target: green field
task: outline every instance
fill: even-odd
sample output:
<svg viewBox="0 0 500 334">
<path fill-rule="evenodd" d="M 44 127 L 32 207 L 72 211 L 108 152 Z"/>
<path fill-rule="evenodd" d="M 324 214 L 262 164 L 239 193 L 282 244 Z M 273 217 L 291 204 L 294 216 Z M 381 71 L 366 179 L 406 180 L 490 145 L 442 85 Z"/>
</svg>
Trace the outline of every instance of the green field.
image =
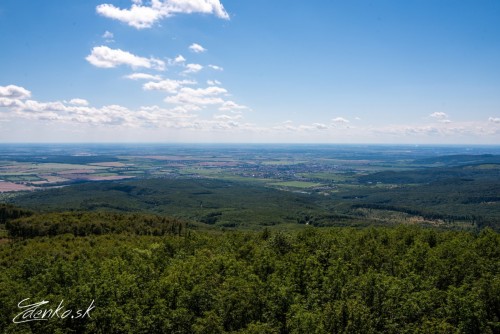
<svg viewBox="0 0 500 334">
<path fill-rule="evenodd" d="M 302 164 L 308 162 L 304 160 L 278 160 L 276 161 L 262 161 L 261 164 L 263 165 L 267 165 L 284 166 L 289 165 Z"/>
<path fill-rule="evenodd" d="M 343 182 L 354 179 L 354 176 L 350 173 L 342 173 L 338 172 L 336 173 L 301 173 L 297 175 L 301 175 L 300 176 L 312 179 L 318 179 L 328 181 L 339 182 Z"/>
<path fill-rule="evenodd" d="M 286 182 L 281 182 L 269 183 L 269 185 L 274 186 L 282 187 L 301 188 L 310 188 L 317 187 L 322 185 L 321 183 L 317 183 L 301 181 L 284 181 Z"/>
<path fill-rule="evenodd" d="M 223 170 L 219 168 L 181 168 L 179 171 L 180 174 L 194 174 L 207 176 L 211 176 L 215 175 L 220 174 Z"/>
</svg>

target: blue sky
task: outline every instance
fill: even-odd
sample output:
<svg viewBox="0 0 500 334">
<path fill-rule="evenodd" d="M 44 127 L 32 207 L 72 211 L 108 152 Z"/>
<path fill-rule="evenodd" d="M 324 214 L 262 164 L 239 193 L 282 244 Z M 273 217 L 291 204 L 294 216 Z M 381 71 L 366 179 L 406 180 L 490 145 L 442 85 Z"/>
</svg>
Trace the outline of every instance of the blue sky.
<svg viewBox="0 0 500 334">
<path fill-rule="evenodd" d="M 0 8 L 0 142 L 237 142 L 471 144 L 500 144 L 500 1 L 419 0 L 397 1 L 319 1 L 153 0 L 48 1 L 2 0 Z"/>
</svg>

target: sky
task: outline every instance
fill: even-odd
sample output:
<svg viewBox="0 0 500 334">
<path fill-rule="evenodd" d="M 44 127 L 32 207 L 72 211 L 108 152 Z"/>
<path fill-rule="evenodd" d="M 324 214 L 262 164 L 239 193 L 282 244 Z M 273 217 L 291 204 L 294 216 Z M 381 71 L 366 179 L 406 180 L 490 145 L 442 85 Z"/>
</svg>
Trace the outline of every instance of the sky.
<svg viewBox="0 0 500 334">
<path fill-rule="evenodd" d="M 226 0 L 124 0 L 47 1 L 1 0 L 0 8 L 0 142 L 155 142 L 178 143 L 340 143 L 435 144 L 500 144 L 500 0 L 388 0 L 356 1 L 316 0 L 312 1 Z"/>
</svg>

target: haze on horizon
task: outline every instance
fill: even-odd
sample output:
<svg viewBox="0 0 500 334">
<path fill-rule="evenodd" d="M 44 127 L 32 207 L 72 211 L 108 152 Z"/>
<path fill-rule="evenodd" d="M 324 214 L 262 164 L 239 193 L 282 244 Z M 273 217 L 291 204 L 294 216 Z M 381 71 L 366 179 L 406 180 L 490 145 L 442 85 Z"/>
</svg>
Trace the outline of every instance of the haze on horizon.
<svg viewBox="0 0 500 334">
<path fill-rule="evenodd" d="M 380 1 L 358 4 L 348 1 L 291 1 L 286 3 L 269 1 L 187 0 L 111 0 L 34 2 L 25 0 L 5 0 L 0 5 L 0 143 L 29 142 L 90 142 L 269 143 L 375 143 L 398 144 L 499 144 L 500 137 L 500 1 Z"/>
</svg>

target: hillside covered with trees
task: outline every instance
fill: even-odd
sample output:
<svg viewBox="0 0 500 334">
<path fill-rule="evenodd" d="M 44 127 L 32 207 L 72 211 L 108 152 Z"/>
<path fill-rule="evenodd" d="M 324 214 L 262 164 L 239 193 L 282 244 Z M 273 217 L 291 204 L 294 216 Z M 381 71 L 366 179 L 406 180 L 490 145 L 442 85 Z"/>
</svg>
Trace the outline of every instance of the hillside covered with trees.
<svg viewBox="0 0 500 334">
<path fill-rule="evenodd" d="M 498 333 L 500 329 L 500 235 L 487 227 L 478 233 L 429 229 L 405 226 L 390 228 L 320 228 L 305 226 L 301 231 L 287 232 L 267 229 L 257 232 L 222 231 L 193 229 L 174 218 L 134 214 L 75 213 L 33 215 L 9 220 L 5 225 L 8 235 L 0 244 L 0 327 L 3 333 L 377 333 Z M 54 309 L 62 299 L 67 309 L 86 308 L 94 299 L 95 307 L 85 319 L 60 318 L 16 324 L 11 321 L 21 311 L 17 304 L 25 298 L 35 301 L 47 300 Z M 44 225 L 43 221 L 52 221 L 57 228 Z M 70 222 L 64 228 L 58 221 Z"/>
</svg>

